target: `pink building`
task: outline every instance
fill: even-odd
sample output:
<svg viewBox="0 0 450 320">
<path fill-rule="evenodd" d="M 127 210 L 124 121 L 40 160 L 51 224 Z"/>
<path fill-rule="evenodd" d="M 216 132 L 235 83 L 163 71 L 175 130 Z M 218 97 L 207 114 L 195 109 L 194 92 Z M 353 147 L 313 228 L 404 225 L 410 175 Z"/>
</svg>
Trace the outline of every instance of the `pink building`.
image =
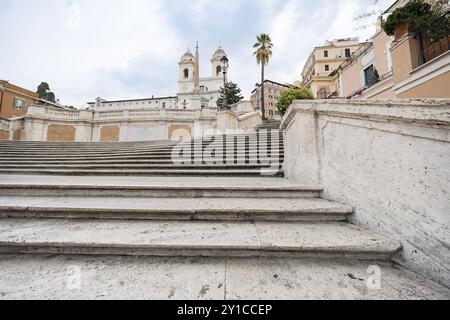
<svg viewBox="0 0 450 320">
<path fill-rule="evenodd" d="M 336 72 L 338 76 L 338 88 L 339 96 L 347 99 L 394 98 L 450 98 L 450 30 L 443 30 L 443 37 L 433 40 L 423 31 L 411 32 L 406 24 L 400 24 L 394 28 L 394 36 L 389 36 L 381 29 L 381 17 L 378 30 L 371 40 L 360 48 L 348 59 L 342 64 Z M 407 4 L 409 0 L 399 0 L 384 13 L 389 14 Z M 448 12 L 439 19 L 448 19 Z"/>
<path fill-rule="evenodd" d="M 365 44 L 355 53 L 353 57 L 341 65 L 339 72 L 339 93 L 341 97 L 350 98 L 354 97 L 365 98 L 394 98 L 395 94 L 393 91 L 394 82 L 393 81 L 393 72 L 392 57 L 390 49 L 393 41 L 393 37 L 389 37 L 385 32 L 380 29 L 372 38 L 371 41 Z"/>
</svg>

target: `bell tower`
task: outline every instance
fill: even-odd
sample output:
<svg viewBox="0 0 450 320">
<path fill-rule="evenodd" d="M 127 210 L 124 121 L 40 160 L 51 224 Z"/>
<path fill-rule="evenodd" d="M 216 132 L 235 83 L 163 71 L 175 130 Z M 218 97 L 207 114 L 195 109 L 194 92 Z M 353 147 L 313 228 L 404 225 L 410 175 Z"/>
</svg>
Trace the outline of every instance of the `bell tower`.
<svg viewBox="0 0 450 320">
<path fill-rule="evenodd" d="M 193 92 L 194 88 L 195 77 L 196 61 L 194 56 L 189 49 L 181 58 L 179 65 L 179 93 L 188 93 Z"/>
<path fill-rule="evenodd" d="M 212 77 L 222 77 L 222 70 L 221 59 L 225 56 L 227 56 L 226 52 L 224 51 L 222 47 L 219 47 L 213 55 L 212 60 L 211 58 L 212 72 Z"/>
</svg>

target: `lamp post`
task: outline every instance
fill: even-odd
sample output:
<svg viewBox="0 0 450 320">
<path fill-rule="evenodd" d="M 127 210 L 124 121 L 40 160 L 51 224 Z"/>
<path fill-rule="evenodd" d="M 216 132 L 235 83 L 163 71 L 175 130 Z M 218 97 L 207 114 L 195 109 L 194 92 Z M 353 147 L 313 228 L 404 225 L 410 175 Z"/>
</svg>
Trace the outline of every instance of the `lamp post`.
<svg viewBox="0 0 450 320">
<path fill-rule="evenodd" d="M 226 87 L 227 81 L 226 76 L 229 65 L 229 59 L 225 56 L 223 56 L 221 60 L 220 60 L 222 68 L 224 83 L 224 94 L 223 105 L 223 109 L 226 109 L 228 104 L 227 97 Z"/>
</svg>

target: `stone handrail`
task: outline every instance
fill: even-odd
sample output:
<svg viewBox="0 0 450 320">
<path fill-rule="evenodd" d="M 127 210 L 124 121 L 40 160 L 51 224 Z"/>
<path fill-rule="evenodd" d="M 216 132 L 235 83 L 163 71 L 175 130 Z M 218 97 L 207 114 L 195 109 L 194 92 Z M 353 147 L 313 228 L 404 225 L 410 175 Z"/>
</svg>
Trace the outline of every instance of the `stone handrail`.
<svg viewBox="0 0 450 320">
<path fill-rule="evenodd" d="M 125 120 L 129 119 L 138 120 L 194 120 L 204 118 L 208 119 L 216 117 L 217 113 L 216 109 L 189 110 L 175 109 L 134 109 L 132 110 L 110 111 L 103 111 L 94 113 L 94 121 L 97 120 L 103 121 L 110 120 Z"/>
<path fill-rule="evenodd" d="M 66 110 L 49 107 L 37 106 L 29 106 L 26 117 L 41 118 L 52 120 L 71 121 L 103 121 L 134 120 L 186 120 L 191 121 L 199 119 L 214 119 L 217 115 L 217 109 L 213 108 L 205 108 L 201 110 L 165 109 L 138 109 L 128 110 L 106 111 L 78 110 Z"/>
<path fill-rule="evenodd" d="M 9 131 L 10 123 L 10 121 L 6 119 L 0 119 L 0 130 L 7 131 Z"/>
<path fill-rule="evenodd" d="M 79 118 L 80 116 L 80 111 L 78 110 L 66 110 L 60 109 L 46 108 L 45 111 L 46 111 L 46 115 L 50 116 L 66 118 Z"/>
<path fill-rule="evenodd" d="M 294 101 L 284 117 L 281 126 L 283 130 L 289 127 L 297 113 L 301 113 L 308 112 L 318 114 L 324 114 L 336 117 L 366 119 L 381 121 L 410 122 L 450 127 L 450 100 L 446 99 L 412 99 L 374 100 L 302 100 Z"/>
</svg>

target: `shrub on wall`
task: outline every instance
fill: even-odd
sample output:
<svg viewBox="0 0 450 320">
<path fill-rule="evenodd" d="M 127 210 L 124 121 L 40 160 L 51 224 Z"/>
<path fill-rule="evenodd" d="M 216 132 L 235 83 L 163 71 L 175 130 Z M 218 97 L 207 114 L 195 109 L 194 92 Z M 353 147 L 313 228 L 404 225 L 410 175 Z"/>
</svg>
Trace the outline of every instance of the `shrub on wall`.
<svg viewBox="0 0 450 320">
<path fill-rule="evenodd" d="M 403 7 L 396 9 L 382 24 L 383 30 L 390 36 L 394 35 L 396 27 L 406 23 L 410 32 L 426 32 L 432 39 L 441 38 L 441 33 L 447 30 L 450 24 L 448 18 L 441 18 L 445 12 L 445 6 L 442 5 L 442 1 L 437 1 L 432 5 L 422 0 L 412 0 Z"/>
<path fill-rule="evenodd" d="M 314 99 L 314 97 L 313 93 L 309 90 L 305 88 L 299 89 L 301 88 L 290 88 L 282 93 L 278 102 L 277 107 L 279 112 L 281 116 L 284 116 L 287 110 L 294 100 L 310 100 Z"/>
</svg>

